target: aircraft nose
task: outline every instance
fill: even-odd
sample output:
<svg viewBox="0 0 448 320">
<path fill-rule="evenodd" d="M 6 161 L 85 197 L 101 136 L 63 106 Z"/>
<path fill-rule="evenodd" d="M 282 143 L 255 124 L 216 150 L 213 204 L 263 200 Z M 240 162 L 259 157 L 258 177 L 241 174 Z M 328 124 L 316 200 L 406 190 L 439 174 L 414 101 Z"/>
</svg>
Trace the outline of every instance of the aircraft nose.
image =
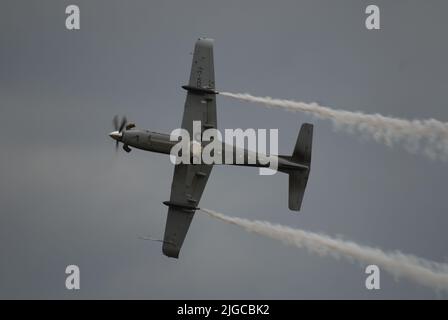
<svg viewBox="0 0 448 320">
<path fill-rule="evenodd" d="M 119 141 L 120 141 L 122 137 L 122 133 L 118 131 L 114 131 L 110 133 L 109 132 L 109 136 L 113 139 Z"/>
</svg>

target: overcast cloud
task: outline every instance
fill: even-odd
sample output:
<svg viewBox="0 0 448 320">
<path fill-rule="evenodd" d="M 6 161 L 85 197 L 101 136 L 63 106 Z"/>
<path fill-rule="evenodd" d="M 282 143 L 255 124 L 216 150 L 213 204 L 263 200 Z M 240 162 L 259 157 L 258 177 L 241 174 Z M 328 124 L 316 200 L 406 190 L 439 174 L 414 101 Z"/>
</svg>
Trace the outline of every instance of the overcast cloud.
<svg viewBox="0 0 448 320">
<path fill-rule="evenodd" d="M 330 107 L 408 118 L 432 118 L 448 122 L 447 88 L 448 84 L 447 1 L 374 1 L 381 9 L 381 31 L 367 31 L 364 25 L 366 1 L 353 0 L 263 1 L 21 1 L 3 0 L 0 12 L 0 117 L 2 125 L 2 150 L 0 154 L 0 298 L 233 298 L 369 298 L 437 298 L 436 292 L 403 279 L 397 281 L 383 271 L 380 291 L 366 291 L 364 269 L 358 265 L 309 254 L 202 215 L 195 216 L 178 261 L 162 256 L 160 244 L 137 239 L 143 235 L 162 237 L 167 211 L 162 201 L 168 200 L 173 169 L 168 157 L 137 150 L 115 153 L 113 141 L 106 135 L 112 130 L 112 116 L 124 114 L 142 128 L 168 133 L 180 126 L 185 93 L 180 87 L 188 80 L 194 42 L 200 35 L 215 38 L 215 70 L 217 89 L 319 103 Z M 218 96 L 218 124 L 220 128 L 279 128 L 279 152 L 285 154 L 291 153 L 301 122 L 315 123 L 312 171 L 300 214 L 287 210 L 287 175 L 260 176 L 255 168 L 215 167 L 200 204 L 204 207 L 253 220 L 263 220 L 343 238 L 389 251 L 395 249 L 433 261 L 446 262 L 448 237 L 447 164 L 333 130 L 331 123 L 302 114 L 272 110 Z M 75 264 L 81 268 L 81 290 L 72 293 L 65 289 L 65 266 Z M 78 4 L 81 10 L 81 31 L 65 30 L 65 8 L 69 4 Z"/>
</svg>

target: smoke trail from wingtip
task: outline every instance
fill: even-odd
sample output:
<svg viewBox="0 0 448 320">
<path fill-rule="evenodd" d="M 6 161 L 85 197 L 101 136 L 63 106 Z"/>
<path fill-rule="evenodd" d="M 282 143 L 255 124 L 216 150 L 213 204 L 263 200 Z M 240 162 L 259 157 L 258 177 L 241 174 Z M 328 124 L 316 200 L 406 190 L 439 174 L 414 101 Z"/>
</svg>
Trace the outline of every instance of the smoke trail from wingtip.
<svg viewBox="0 0 448 320">
<path fill-rule="evenodd" d="M 334 109 L 314 103 L 307 103 L 281 99 L 274 99 L 270 97 L 259 97 L 248 94 L 220 92 L 220 95 L 255 103 L 261 103 L 268 107 L 277 107 L 285 109 L 289 111 L 300 111 L 311 114 L 319 118 L 331 120 L 337 129 L 343 129 L 349 132 L 361 133 L 365 136 L 373 138 L 375 141 L 383 143 L 390 147 L 401 143 L 409 152 L 414 153 L 421 151 L 427 156 L 433 159 L 448 160 L 448 123 L 439 121 L 435 119 L 415 120 L 409 120 L 398 118 L 384 116 L 380 114 L 367 114 L 360 112 L 356 112 Z"/>
<path fill-rule="evenodd" d="M 430 261 L 411 255 L 404 254 L 398 251 L 394 252 L 385 252 L 379 249 L 356 244 L 353 242 L 330 237 L 326 235 L 311 232 L 270 223 L 265 221 L 252 221 L 245 219 L 234 217 L 230 217 L 220 213 L 207 209 L 200 210 L 212 217 L 213 217 L 225 222 L 239 226 L 248 231 L 280 241 L 284 244 L 307 249 L 311 252 L 324 256 L 343 257 L 350 261 L 357 261 L 363 264 L 374 264 L 396 276 L 406 278 L 424 286 L 439 290 L 448 290 L 448 265 Z"/>
</svg>

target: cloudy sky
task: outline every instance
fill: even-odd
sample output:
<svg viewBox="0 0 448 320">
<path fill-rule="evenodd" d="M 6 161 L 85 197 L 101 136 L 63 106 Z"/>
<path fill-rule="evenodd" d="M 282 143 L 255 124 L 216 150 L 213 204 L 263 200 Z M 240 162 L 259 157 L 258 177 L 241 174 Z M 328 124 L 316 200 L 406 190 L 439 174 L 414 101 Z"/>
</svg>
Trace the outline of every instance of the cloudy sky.
<svg viewBox="0 0 448 320">
<path fill-rule="evenodd" d="M 374 1 L 381 8 L 381 31 L 368 31 L 364 26 L 366 1 L 353 0 L 261 1 L 42 1 L 2 0 L 0 15 L 0 117 L 2 126 L 2 149 L 0 159 L 0 298 L 144 298 L 155 299 L 184 298 L 258 298 L 262 299 L 337 298 L 377 299 L 382 298 L 438 298 L 437 293 L 403 279 L 397 280 L 383 272 L 380 291 L 366 291 L 364 269 L 357 264 L 321 257 L 255 235 L 200 214 L 195 216 L 178 261 L 162 256 L 160 244 L 138 240 L 139 235 L 163 236 L 167 208 L 161 202 L 168 200 L 173 169 L 168 157 L 137 150 L 115 153 L 114 144 L 107 135 L 112 129 L 112 116 L 125 114 L 140 127 L 167 133 L 180 125 L 186 93 L 179 87 L 188 81 L 194 42 L 200 35 L 215 38 L 215 70 L 217 89 L 317 102 L 336 108 L 408 118 L 434 118 L 447 122 L 448 57 L 446 1 Z M 264 220 L 332 235 L 388 250 L 395 250 L 446 263 L 448 238 L 447 163 L 435 161 L 333 130 L 331 123 L 302 115 L 267 109 L 218 96 L 218 120 L 220 128 L 279 128 L 279 153 L 291 153 L 301 122 L 315 123 L 312 170 L 301 213 L 287 210 L 287 175 L 260 176 L 254 168 L 215 167 L 200 205 L 233 216 Z M 65 27 L 65 6 L 76 3 L 81 9 L 81 31 L 68 31 Z M 81 268 L 81 290 L 74 292 L 65 290 L 65 266 L 75 264 Z"/>
</svg>

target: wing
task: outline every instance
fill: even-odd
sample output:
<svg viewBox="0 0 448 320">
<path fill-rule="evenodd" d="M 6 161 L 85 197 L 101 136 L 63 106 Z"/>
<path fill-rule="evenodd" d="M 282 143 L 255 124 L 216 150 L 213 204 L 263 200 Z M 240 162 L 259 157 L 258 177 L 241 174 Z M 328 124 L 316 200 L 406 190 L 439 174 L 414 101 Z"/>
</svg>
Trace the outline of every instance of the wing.
<svg viewBox="0 0 448 320">
<path fill-rule="evenodd" d="M 201 197 L 211 171 L 212 165 L 196 165 L 180 164 L 175 167 L 171 190 L 171 194 L 165 230 L 163 246 L 163 253 L 169 257 L 178 258 L 179 254 L 181 248 L 194 215 L 196 207 Z"/>
<path fill-rule="evenodd" d="M 213 128 L 217 128 L 216 103 L 216 98 L 215 94 L 201 92 L 200 89 L 215 89 L 215 84 L 213 54 L 213 40 L 209 39 L 200 39 L 196 42 L 188 86 L 184 86 L 188 91 L 185 104 L 182 124 L 182 128 L 186 129 L 192 136 L 192 131 L 193 121 L 201 121 L 202 129 Z"/>
<path fill-rule="evenodd" d="M 187 164 L 180 164 L 175 166 L 171 190 L 170 200 L 167 204 L 169 207 L 165 231 L 163 247 L 163 252 L 166 256 L 177 258 L 185 238 L 194 215 L 195 210 L 198 205 L 212 169 L 212 165 L 198 164 L 193 165 Z M 187 130 L 192 138 L 193 130 L 193 121 L 201 121 L 202 131 L 209 128 L 216 128 L 217 124 L 216 115 L 216 102 L 214 94 L 198 90 L 202 88 L 214 89 L 215 85 L 213 58 L 213 41 L 210 39 L 199 39 L 196 43 L 193 58 L 190 77 L 185 105 L 182 123 L 182 128 Z"/>
</svg>

